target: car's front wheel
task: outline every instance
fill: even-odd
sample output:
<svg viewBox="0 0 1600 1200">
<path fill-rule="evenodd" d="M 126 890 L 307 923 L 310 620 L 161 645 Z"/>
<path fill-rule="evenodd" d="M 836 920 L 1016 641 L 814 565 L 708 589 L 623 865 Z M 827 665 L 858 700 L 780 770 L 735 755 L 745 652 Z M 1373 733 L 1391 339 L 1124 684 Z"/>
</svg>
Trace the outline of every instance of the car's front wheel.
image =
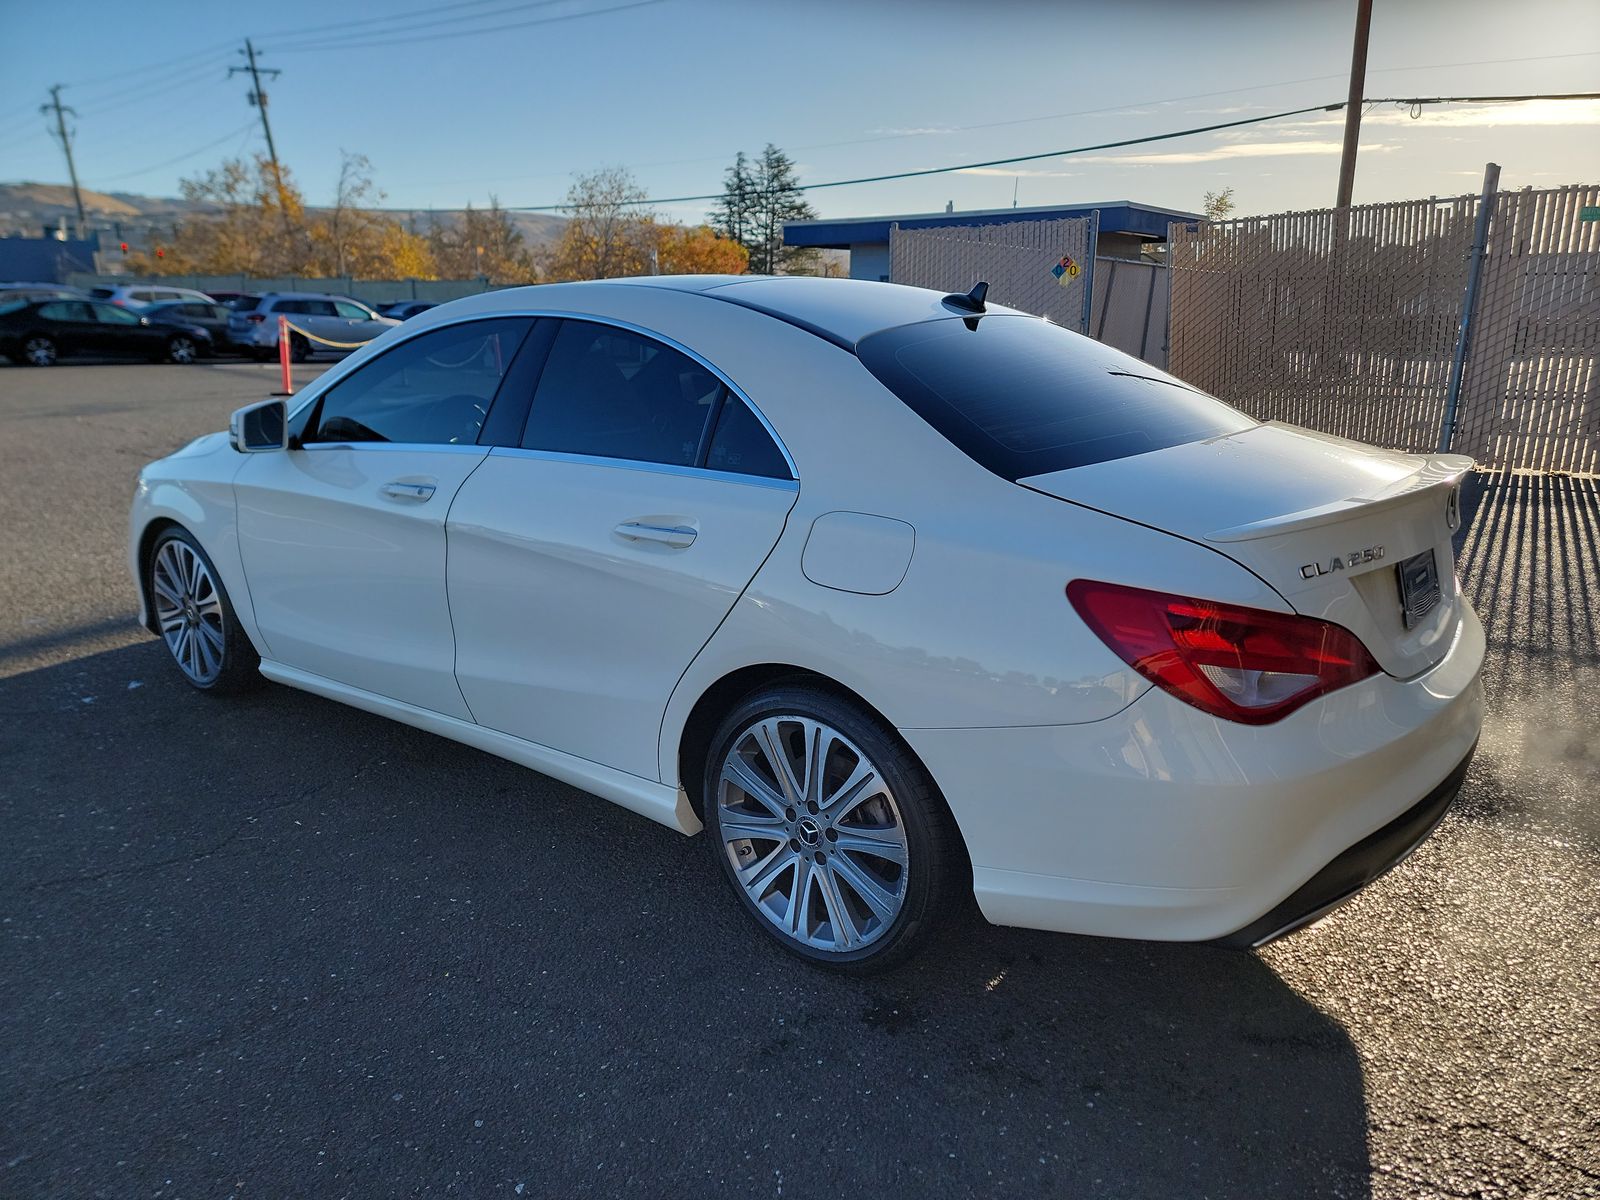
<svg viewBox="0 0 1600 1200">
<path fill-rule="evenodd" d="M 23 348 L 23 359 L 30 365 L 43 367 L 54 365 L 58 357 L 58 348 L 53 339 L 43 335 L 34 335 L 25 340 Z"/>
<path fill-rule="evenodd" d="M 172 363 L 182 365 L 192 364 L 199 356 L 198 348 L 193 338 L 186 335 L 175 335 L 167 342 L 167 357 Z"/>
<path fill-rule="evenodd" d="M 859 972 L 883 969 L 915 950 L 953 900 L 965 875 L 965 858 L 954 822 L 925 769 L 881 721 L 851 700 L 810 684 L 777 685 L 748 696 L 724 721 L 712 743 L 701 793 L 708 841 L 738 899 L 764 931 L 792 953 L 822 966 Z"/>
<path fill-rule="evenodd" d="M 216 569 L 194 538 L 186 530 L 175 526 L 160 535 L 152 548 L 148 564 L 149 592 L 157 626 L 170 654 L 188 682 L 202 691 L 233 692 L 258 682 L 259 657 L 241 629 Z"/>
</svg>

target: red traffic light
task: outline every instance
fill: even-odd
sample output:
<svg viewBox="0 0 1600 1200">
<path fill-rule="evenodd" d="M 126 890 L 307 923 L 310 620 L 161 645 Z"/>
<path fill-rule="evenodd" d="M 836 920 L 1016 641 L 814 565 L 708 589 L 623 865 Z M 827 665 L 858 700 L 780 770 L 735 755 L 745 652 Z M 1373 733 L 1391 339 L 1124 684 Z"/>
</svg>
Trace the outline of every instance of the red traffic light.
<svg viewBox="0 0 1600 1200">
<path fill-rule="evenodd" d="M 128 250 L 128 243 L 124 242 L 119 243 L 121 253 L 126 253 Z"/>
<path fill-rule="evenodd" d="M 157 248 L 155 253 L 157 258 L 164 258 L 165 253 L 163 249 Z"/>
</svg>

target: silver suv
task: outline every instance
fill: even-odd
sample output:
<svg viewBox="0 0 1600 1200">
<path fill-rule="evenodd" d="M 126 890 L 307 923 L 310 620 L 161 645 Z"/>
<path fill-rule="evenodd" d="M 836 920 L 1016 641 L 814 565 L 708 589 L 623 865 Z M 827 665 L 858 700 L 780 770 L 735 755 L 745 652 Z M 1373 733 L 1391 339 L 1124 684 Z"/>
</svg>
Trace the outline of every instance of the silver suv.
<svg viewBox="0 0 1600 1200">
<path fill-rule="evenodd" d="M 95 299 L 134 309 L 157 303 L 181 301 L 212 303 L 212 297 L 202 292 L 191 289 L 151 284 L 129 284 L 125 285 L 97 287 L 90 290 L 90 296 Z"/>
<path fill-rule="evenodd" d="M 364 305 L 348 298 L 319 293 L 264 293 L 259 298 L 242 300 L 229 317 L 229 339 L 237 346 L 254 352 L 257 358 L 266 359 L 278 354 L 278 317 L 287 317 L 290 323 L 316 337 L 343 344 L 369 341 L 400 322 L 380 316 Z M 291 330 L 290 351 L 294 361 L 304 361 L 323 346 Z"/>
</svg>

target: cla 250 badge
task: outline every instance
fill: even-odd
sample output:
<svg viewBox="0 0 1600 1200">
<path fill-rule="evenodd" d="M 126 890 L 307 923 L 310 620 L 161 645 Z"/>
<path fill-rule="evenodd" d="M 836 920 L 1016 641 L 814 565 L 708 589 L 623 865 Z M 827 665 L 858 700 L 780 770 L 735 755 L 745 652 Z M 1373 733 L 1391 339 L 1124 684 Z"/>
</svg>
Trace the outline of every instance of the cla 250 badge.
<svg viewBox="0 0 1600 1200">
<path fill-rule="evenodd" d="M 1386 548 L 1382 545 L 1376 545 L 1342 556 L 1334 556 L 1325 562 L 1321 561 L 1302 565 L 1299 569 L 1303 578 L 1310 579 L 1336 572 L 1353 568 L 1366 563 L 1375 562 L 1384 558 Z"/>
</svg>

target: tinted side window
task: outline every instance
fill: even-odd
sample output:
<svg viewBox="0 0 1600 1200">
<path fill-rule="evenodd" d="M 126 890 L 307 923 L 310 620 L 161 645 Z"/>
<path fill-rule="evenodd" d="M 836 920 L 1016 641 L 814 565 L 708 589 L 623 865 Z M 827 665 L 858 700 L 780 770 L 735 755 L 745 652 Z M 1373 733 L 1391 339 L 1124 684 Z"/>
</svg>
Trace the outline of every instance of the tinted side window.
<svg viewBox="0 0 1600 1200">
<path fill-rule="evenodd" d="M 705 465 L 712 469 L 782 479 L 792 478 L 790 469 L 780 450 L 761 422 L 748 407 L 736 397 L 730 395 L 725 401 L 711 440 Z"/>
<path fill-rule="evenodd" d="M 871 373 L 954 445 L 985 468 L 1010 480 L 1126 457 L 1253 428 L 1256 422 L 1228 405 L 1135 358 L 1037 318 L 997 314 L 974 321 L 951 318 L 898 327 L 870 335 L 857 344 L 858 357 Z"/>
<path fill-rule="evenodd" d="M 395 347 L 333 386 L 317 403 L 312 427 L 301 437 L 304 442 L 376 442 L 474 445 L 505 373 L 531 322 L 525 318 L 507 318 L 466 323 L 433 331 Z"/>
<path fill-rule="evenodd" d="M 271 311 L 290 315 L 299 314 L 305 311 L 303 301 L 284 299 L 273 302 L 271 306 Z"/>
<path fill-rule="evenodd" d="M 95 317 L 100 323 L 111 325 L 139 325 L 139 316 L 125 309 L 111 304 L 96 303 L 91 306 Z"/>
<path fill-rule="evenodd" d="M 629 331 L 582 321 L 565 321 L 556 336 L 533 400 L 522 444 L 529 448 L 686 466 L 694 464 L 702 432 L 722 386 L 718 378 L 699 363 L 657 341 Z"/>
<path fill-rule="evenodd" d="M 370 318 L 370 314 L 362 307 L 354 303 L 343 301 L 333 301 L 334 307 L 339 317 L 347 319 L 356 319 L 365 320 Z"/>
<path fill-rule="evenodd" d="M 298 303 L 302 305 L 301 311 L 307 315 L 326 316 L 335 316 L 335 309 L 332 301 L 318 300 L 305 300 Z"/>
</svg>

